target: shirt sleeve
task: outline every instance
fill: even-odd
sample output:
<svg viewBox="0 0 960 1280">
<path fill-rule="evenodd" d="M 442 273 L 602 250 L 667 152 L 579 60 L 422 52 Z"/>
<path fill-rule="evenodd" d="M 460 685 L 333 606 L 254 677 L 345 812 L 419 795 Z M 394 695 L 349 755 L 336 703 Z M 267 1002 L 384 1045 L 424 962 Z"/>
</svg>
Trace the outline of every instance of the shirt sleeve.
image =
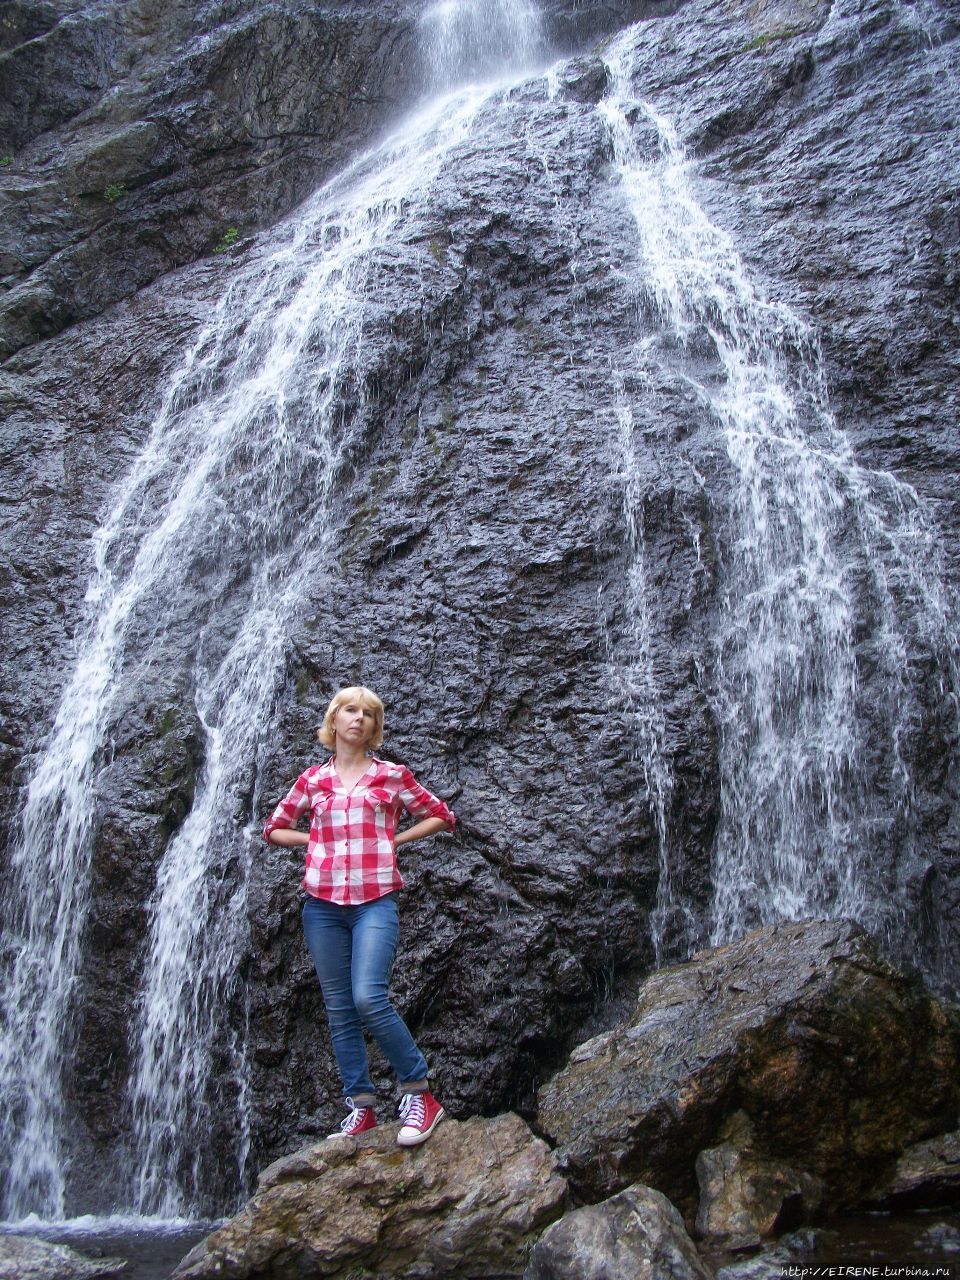
<svg viewBox="0 0 960 1280">
<path fill-rule="evenodd" d="M 456 824 L 455 814 L 445 803 L 417 782 L 413 775 L 408 769 L 404 768 L 400 780 L 399 796 L 405 809 L 419 821 L 431 817 L 439 818 L 444 821 L 449 831 L 453 831 Z"/>
<path fill-rule="evenodd" d="M 307 785 L 308 774 L 304 773 L 300 775 L 287 795 L 279 804 L 264 827 L 263 838 L 269 842 L 270 836 L 275 830 L 294 828 L 299 820 L 311 805 Z"/>
</svg>

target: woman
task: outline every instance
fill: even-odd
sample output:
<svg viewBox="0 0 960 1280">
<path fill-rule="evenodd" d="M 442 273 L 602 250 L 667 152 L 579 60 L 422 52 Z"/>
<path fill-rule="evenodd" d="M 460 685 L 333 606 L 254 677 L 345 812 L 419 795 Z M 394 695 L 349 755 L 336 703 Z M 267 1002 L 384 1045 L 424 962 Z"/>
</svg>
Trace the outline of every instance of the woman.
<svg viewBox="0 0 960 1280">
<path fill-rule="evenodd" d="M 362 1028 L 365 1024 L 399 1077 L 401 1091 L 399 1145 L 411 1147 L 427 1140 L 446 1113 L 428 1089 L 426 1061 L 388 997 L 388 984 L 398 941 L 397 893 L 403 886 L 394 852 L 397 846 L 455 827 L 455 816 L 445 804 L 418 784 L 409 769 L 371 754 L 383 742 L 383 703 L 371 690 L 358 686 L 341 689 L 330 702 L 317 737 L 335 753 L 326 763 L 304 771 L 263 829 L 266 841 L 286 847 L 306 846 L 304 933 L 320 981 L 334 1049 L 349 1112 L 334 1137 L 351 1136 L 376 1127 L 375 1100 Z M 419 821 L 397 835 L 396 823 L 404 808 Z M 310 834 L 294 829 L 300 818 L 310 811 Z"/>
</svg>

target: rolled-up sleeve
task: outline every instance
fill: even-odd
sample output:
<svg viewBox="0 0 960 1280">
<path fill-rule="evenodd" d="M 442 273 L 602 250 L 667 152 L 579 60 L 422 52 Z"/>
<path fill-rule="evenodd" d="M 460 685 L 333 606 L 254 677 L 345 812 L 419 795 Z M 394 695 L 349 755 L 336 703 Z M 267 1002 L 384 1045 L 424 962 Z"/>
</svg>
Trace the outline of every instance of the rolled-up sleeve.
<svg viewBox="0 0 960 1280">
<path fill-rule="evenodd" d="M 448 831 L 453 831 L 456 825 L 456 816 L 448 805 L 417 782 L 412 773 L 408 769 L 404 769 L 401 776 L 398 795 L 405 809 L 418 820 L 434 817 L 442 819 L 447 826 Z"/>
<path fill-rule="evenodd" d="M 307 783 L 308 774 L 304 773 L 297 780 L 286 796 L 277 806 L 264 828 L 263 837 L 268 843 L 274 830 L 294 828 L 299 820 L 310 806 L 310 798 Z"/>
</svg>

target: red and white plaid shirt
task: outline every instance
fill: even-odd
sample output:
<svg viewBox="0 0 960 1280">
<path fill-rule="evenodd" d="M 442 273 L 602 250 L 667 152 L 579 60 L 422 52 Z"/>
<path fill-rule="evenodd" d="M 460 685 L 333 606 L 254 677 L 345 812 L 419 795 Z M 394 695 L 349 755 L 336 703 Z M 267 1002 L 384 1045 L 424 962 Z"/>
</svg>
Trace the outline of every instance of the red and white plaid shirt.
<svg viewBox="0 0 960 1280">
<path fill-rule="evenodd" d="M 325 764 L 308 768 L 297 780 L 264 827 L 265 840 L 278 828 L 294 828 L 308 809 L 311 816 L 303 887 L 309 895 L 343 905 L 353 905 L 369 901 L 403 887 L 394 850 L 396 824 L 403 808 L 419 820 L 431 817 L 443 818 L 451 831 L 457 819 L 449 807 L 419 784 L 407 767 L 371 756 L 367 770 L 349 792 L 335 771 L 333 757 Z"/>
</svg>

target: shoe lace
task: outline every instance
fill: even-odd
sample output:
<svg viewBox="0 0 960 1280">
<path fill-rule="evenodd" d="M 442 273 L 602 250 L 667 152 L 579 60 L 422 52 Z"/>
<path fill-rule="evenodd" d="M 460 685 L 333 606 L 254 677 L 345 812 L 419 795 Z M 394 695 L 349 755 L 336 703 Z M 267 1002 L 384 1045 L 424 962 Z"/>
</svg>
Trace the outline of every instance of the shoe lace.
<svg viewBox="0 0 960 1280">
<path fill-rule="evenodd" d="M 351 1107 L 351 1110 L 345 1118 L 341 1121 L 340 1128 L 345 1133 L 351 1132 L 355 1126 L 361 1122 L 368 1107 L 358 1107 L 354 1104 L 352 1099 L 348 1098 L 346 1100 Z"/>
<path fill-rule="evenodd" d="M 423 1098 L 420 1093 L 405 1094 L 399 1105 L 399 1113 L 401 1120 L 406 1121 L 415 1126 L 424 1123 L 425 1113 Z"/>
</svg>

